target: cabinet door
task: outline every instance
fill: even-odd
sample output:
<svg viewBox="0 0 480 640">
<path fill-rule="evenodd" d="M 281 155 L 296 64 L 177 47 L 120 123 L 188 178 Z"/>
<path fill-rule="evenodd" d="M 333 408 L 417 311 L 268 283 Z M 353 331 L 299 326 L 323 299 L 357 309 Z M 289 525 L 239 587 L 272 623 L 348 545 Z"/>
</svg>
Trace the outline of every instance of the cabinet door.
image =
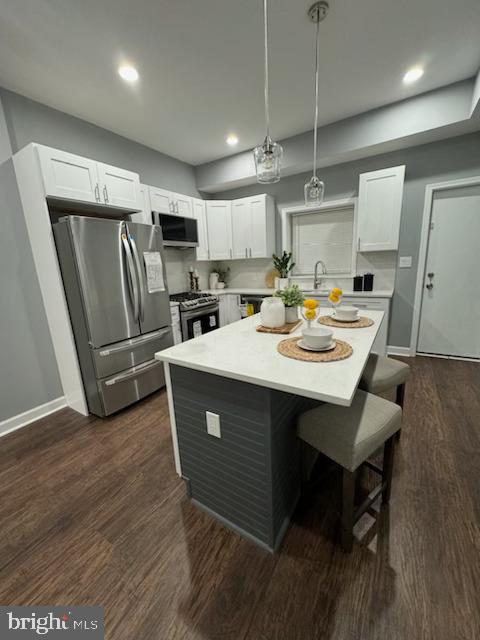
<svg viewBox="0 0 480 640">
<path fill-rule="evenodd" d="M 232 257 L 242 259 L 248 258 L 252 240 L 251 237 L 251 207 L 249 198 L 245 198 L 232 201 L 231 206 L 232 234 Z"/>
<path fill-rule="evenodd" d="M 207 201 L 206 205 L 207 217 L 208 242 L 209 250 L 210 260 L 226 260 L 232 258 L 232 244 L 231 221 L 231 205 L 230 201 Z"/>
<path fill-rule="evenodd" d="M 95 161 L 62 151 L 42 146 L 37 147 L 46 196 L 69 200 L 95 203 L 100 201 L 100 196 L 98 188 L 98 178 L 97 165 Z"/>
<path fill-rule="evenodd" d="M 269 244 L 267 234 L 269 230 L 267 222 L 267 200 L 265 195 L 261 195 L 250 199 L 251 204 L 250 208 L 251 222 L 251 241 L 249 247 L 249 258 L 264 258 L 271 257 L 272 250 L 269 253 Z"/>
<path fill-rule="evenodd" d="M 153 187 L 149 187 L 150 201 L 152 210 L 159 213 L 170 214 L 174 214 L 173 208 L 172 193 L 166 190 L 159 188 Z"/>
<path fill-rule="evenodd" d="M 149 191 L 149 187 L 140 183 L 139 191 L 140 189 L 140 198 L 142 206 L 142 210 L 140 212 L 132 214 L 130 216 L 131 221 L 136 222 L 147 224 L 152 224 L 152 215 L 150 203 Z"/>
<path fill-rule="evenodd" d="M 199 244 L 196 250 L 196 259 L 199 261 L 209 260 L 208 240 L 207 233 L 206 204 L 204 200 L 194 198 L 192 199 L 193 205 L 193 214 L 197 221 L 198 237 Z"/>
<path fill-rule="evenodd" d="M 102 202 L 109 205 L 140 211 L 142 207 L 140 196 L 140 186 L 139 177 L 136 173 L 98 162 L 98 170 Z"/>
<path fill-rule="evenodd" d="M 357 232 L 357 251 L 364 252 L 398 250 L 399 233 L 404 181 L 405 165 L 366 173 L 360 175 L 359 186 Z"/>
<path fill-rule="evenodd" d="M 228 294 L 223 297 L 227 298 L 228 314 L 228 323 L 236 322 L 241 319 L 240 302 L 240 296 L 233 294 Z"/>
<path fill-rule="evenodd" d="M 192 198 L 181 194 L 172 194 L 175 200 L 174 207 L 176 213 L 181 216 L 189 217 L 193 217 L 193 209 Z"/>
</svg>

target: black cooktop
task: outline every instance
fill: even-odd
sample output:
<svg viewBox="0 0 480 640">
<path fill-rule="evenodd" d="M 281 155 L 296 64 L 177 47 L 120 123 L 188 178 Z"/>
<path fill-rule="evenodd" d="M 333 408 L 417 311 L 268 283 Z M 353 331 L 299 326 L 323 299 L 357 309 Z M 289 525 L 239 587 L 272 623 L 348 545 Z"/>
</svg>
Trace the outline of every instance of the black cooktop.
<svg viewBox="0 0 480 640">
<path fill-rule="evenodd" d="M 182 302 L 187 301 L 196 300 L 207 297 L 211 297 L 211 295 L 207 293 L 197 292 L 188 292 L 184 292 L 176 294 L 169 295 L 171 301 L 176 302 Z"/>
</svg>

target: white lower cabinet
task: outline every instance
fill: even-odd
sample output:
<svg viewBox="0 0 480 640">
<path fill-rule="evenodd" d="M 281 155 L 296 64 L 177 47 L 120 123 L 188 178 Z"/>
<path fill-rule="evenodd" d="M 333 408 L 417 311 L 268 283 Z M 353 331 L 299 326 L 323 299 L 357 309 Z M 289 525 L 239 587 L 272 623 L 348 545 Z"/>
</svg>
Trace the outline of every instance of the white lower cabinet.
<svg viewBox="0 0 480 640">
<path fill-rule="evenodd" d="M 221 294 L 219 297 L 219 314 L 220 328 L 241 319 L 240 304 L 240 296 L 235 294 Z"/>
</svg>

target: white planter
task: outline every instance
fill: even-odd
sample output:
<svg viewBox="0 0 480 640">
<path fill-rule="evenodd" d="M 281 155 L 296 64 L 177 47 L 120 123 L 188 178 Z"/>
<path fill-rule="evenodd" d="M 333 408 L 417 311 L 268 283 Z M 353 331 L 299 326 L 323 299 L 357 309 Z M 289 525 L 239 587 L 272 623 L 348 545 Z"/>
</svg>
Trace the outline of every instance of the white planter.
<svg viewBox="0 0 480 640">
<path fill-rule="evenodd" d="M 278 278 L 278 282 L 277 289 L 282 290 L 286 289 L 289 285 L 289 279 L 288 277 L 286 278 Z"/>
<path fill-rule="evenodd" d="M 285 322 L 288 323 L 292 323 L 297 321 L 298 319 L 298 307 L 294 306 L 296 307 L 285 307 Z"/>
</svg>

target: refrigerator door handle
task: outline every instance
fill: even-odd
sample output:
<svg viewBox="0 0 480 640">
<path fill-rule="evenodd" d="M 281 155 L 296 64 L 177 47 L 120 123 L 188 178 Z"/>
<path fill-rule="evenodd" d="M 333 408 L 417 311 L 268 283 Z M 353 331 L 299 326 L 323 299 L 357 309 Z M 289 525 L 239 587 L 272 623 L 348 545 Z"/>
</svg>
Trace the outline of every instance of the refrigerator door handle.
<svg viewBox="0 0 480 640">
<path fill-rule="evenodd" d="M 145 282 L 137 248 L 135 240 L 133 236 L 129 234 L 128 236 L 132 249 L 136 264 L 139 282 L 140 290 L 140 311 L 139 313 L 141 322 L 144 320 L 145 302 Z"/>
<path fill-rule="evenodd" d="M 138 376 L 154 368 L 163 365 L 160 361 L 154 359 L 146 363 L 133 368 L 130 372 L 119 375 L 109 379 L 105 381 L 105 386 L 110 386 L 114 385 L 119 382 L 125 381 Z"/>
<path fill-rule="evenodd" d="M 139 297 L 137 279 L 135 275 L 135 268 L 134 266 L 131 248 L 125 233 L 122 233 L 121 237 L 127 260 L 128 270 L 129 274 L 128 281 L 130 292 L 132 296 L 133 300 L 134 317 L 136 322 L 140 321 L 139 320 Z"/>
<path fill-rule="evenodd" d="M 129 340 L 124 344 L 119 346 L 106 348 L 100 351 L 99 354 L 102 357 L 108 356 L 112 354 L 125 351 L 130 350 L 138 346 L 160 338 L 170 333 L 171 329 L 169 326 L 168 328 L 160 330 L 154 333 L 149 334 L 136 338 Z"/>
</svg>

